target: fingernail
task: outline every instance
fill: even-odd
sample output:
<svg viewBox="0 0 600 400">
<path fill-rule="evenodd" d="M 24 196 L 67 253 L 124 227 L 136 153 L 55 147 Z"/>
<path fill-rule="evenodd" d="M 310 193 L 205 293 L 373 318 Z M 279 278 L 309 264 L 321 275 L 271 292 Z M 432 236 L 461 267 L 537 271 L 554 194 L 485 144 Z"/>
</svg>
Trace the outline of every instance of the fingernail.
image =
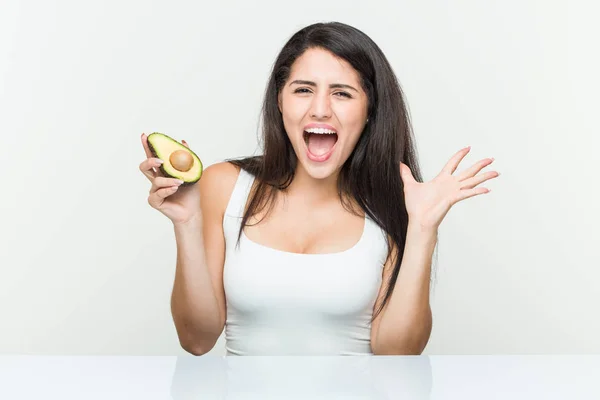
<svg viewBox="0 0 600 400">
<path fill-rule="evenodd" d="M 161 159 L 158 159 L 158 157 L 156 160 L 157 164 L 161 165 L 165 162 Z"/>
<path fill-rule="evenodd" d="M 185 183 L 181 180 L 176 180 L 177 184 L 181 185 L 181 184 Z"/>
</svg>

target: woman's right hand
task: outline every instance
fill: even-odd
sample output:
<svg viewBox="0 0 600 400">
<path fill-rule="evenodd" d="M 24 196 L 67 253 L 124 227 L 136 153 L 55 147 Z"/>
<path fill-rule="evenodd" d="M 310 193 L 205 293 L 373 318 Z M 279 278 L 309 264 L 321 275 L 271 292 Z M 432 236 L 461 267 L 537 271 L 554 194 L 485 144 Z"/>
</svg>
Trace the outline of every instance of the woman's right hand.
<svg viewBox="0 0 600 400">
<path fill-rule="evenodd" d="M 162 160 L 153 157 L 148 145 L 146 134 L 142 134 L 141 138 L 143 147 L 147 158 L 140 164 L 139 168 L 144 175 L 148 178 L 151 183 L 148 199 L 148 204 L 162 213 L 166 216 L 175 224 L 183 224 L 197 217 L 201 217 L 199 186 L 195 184 L 190 186 L 181 186 L 182 181 L 172 178 L 165 177 L 159 170 Z M 186 141 L 181 142 L 188 148 Z"/>
</svg>

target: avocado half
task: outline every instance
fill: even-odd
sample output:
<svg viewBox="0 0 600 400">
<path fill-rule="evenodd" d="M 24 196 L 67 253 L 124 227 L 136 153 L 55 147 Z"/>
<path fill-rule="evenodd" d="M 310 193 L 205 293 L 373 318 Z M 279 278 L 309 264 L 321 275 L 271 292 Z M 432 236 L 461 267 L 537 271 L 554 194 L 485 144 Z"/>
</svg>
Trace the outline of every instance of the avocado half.
<svg viewBox="0 0 600 400">
<path fill-rule="evenodd" d="M 159 167 L 161 171 L 165 176 L 181 180 L 185 183 L 181 185 L 191 185 L 197 182 L 201 178 L 203 171 L 203 165 L 200 159 L 192 150 L 165 134 L 157 132 L 152 132 L 147 138 L 149 148 L 153 156 L 162 160 L 163 164 Z M 186 151 L 191 157 L 192 164 L 190 168 L 185 171 L 179 170 L 171 163 L 171 155 L 178 151 Z"/>
</svg>

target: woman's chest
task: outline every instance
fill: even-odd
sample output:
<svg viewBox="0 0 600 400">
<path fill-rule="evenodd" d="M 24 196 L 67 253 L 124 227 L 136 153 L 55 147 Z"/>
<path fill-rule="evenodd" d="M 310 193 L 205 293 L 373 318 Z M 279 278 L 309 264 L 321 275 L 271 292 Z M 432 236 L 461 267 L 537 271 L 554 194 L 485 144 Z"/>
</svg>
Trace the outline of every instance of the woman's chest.
<svg viewBox="0 0 600 400">
<path fill-rule="evenodd" d="M 261 245 L 281 251 L 300 254 L 321 254 L 342 252 L 354 247 L 360 240 L 365 230 L 365 218 L 351 214 L 345 210 L 333 209 L 311 210 L 286 209 L 282 207 L 274 210 L 265 218 L 257 224 L 261 217 L 251 220 L 251 226 L 245 227 L 244 233 L 248 239 Z"/>
</svg>

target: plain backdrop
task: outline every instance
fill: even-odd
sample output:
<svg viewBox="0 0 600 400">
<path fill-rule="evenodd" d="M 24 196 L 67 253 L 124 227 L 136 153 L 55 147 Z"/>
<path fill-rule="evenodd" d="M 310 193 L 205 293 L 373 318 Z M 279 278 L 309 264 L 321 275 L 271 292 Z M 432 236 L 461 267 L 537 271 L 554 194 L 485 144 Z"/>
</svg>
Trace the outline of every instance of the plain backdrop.
<svg viewBox="0 0 600 400">
<path fill-rule="evenodd" d="M 485 157 L 497 158 L 492 167 L 503 175 L 487 185 L 493 192 L 456 204 L 442 224 L 431 298 L 435 325 L 425 354 L 599 353 L 600 347 L 599 233 L 598 144 L 598 28 L 591 26 L 599 10 L 592 2 L 552 1 L 317 1 L 287 2 L 97 1 L 1 1 L 0 17 L 0 163 L 0 354 L 85 354 L 182 355 L 168 306 L 175 272 L 175 245 L 172 223 L 146 203 L 149 183 L 137 168 L 145 156 L 139 139 L 142 132 L 160 131 L 187 141 L 207 165 L 256 152 L 261 100 L 272 63 L 283 44 L 296 30 L 314 22 L 337 20 L 356 26 L 374 39 L 387 55 L 407 96 L 425 179 L 431 179 L 457 150 L 471 144 L 472 150 L 460 170 Z M 211 353 L 223 354 L 223 337 Z"/>
</svg>

